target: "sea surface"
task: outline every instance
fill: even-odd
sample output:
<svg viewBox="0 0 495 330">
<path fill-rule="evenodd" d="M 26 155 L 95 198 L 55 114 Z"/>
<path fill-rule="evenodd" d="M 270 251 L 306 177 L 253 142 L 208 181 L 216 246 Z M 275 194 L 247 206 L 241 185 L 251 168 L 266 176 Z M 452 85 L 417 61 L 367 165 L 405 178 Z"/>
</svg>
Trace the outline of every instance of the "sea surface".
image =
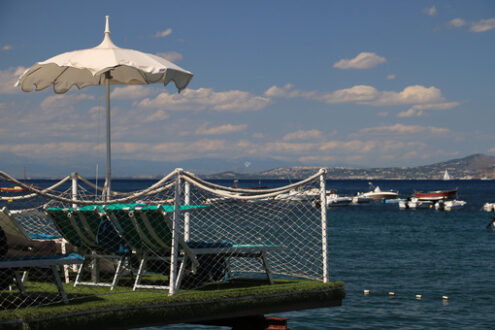
<svg viewBox="0 0 495 330">
<path fill-rule="evenodd" d="M 415 191 L 421 191 L 458 188 L 458 199 L 466 201 L 467 205 L 462 209 L 449 212 L 430 210 L 399 210 L 397 204 L 374 204 L 328 209 L 331 279 L 345 282 L 346 297 L 340 307 L 307 310 L 275 314 L 289 319 L 288 325 L 291 330 L 298 329 L 495 329 L 495 229 L 486 227 L 495 214 L 482 211 L 484 202 L 495 202 L 495 180 L 446 181 L 376 180 L 372 183 L 384 190 L 392 189 L 398 191 L 402 197 L 407 197 Z M 369 190 L 367 180 L 327 180 L 327 189 L 337 189 L 339 194 L 348 195 Z M 112 188 L 117 191 L 134 191 L 150 186 L 155 180 L 112 180 Z M 239 187 L 263 185 L 272 187 L 282 186 L 290 182 L 282 180 L 264 181 L 239 181 Z M 208 327 L 181 324 L 147 329 L 228 329 L 221 327 Z M 44 187 L 53 182 L 28 182 Z M 233 181 L 215 181 L 231 187 Z M 370 290 L 366 296 L 363 290 Z M 415 295 L 422 295 L 420 300 Z M 388 294 L 394 292 L 394 297 Z"/>
<path fill-rule="evenodd" d="M 398 205 L 377 204 L 329 209 L 328 215 L 330 244 L 330 279 L 345 282 L 346 297 L 340 307 L 317 309 L 275 314 L 277 316 L 289 318 L 288 327 L 293 330 L 298 329 L 495 329 L 495 230 L 485 228 L 494 214 L 483 211 L 482 207 L 485 202 L 495 202 L 495 181 L 409 181 L 385 180 L 372 182 L 383 190 L 394 189 L 406 197 L 416 191 L 458 188 L 458 198 L 468 203 L 463 209 L 449 212 L 433 210 L 399 210 Z M 368 191 L 368 181 L 328 180 L 327 188 L 337 189 L 340 194 L 352 195 L 359 191 Z M 153 329 L 227 329 L 220 327 L 205 327 L 181 324 Z M 264 181 L 260 184 L 272 187 L 284 185 L 287 181 Z M 258 185 L 258 181 L 242 182 L 238 186 L 249 186 Z M 369 296 L 364 294 L 364 290 L 370 290 Z M 388 292 L 395 292 L 393 297 Z M 422 295 L 420 300 L 415 295 Z M 232 185 L 226 181 L 224 185 Z"/>
</svg>

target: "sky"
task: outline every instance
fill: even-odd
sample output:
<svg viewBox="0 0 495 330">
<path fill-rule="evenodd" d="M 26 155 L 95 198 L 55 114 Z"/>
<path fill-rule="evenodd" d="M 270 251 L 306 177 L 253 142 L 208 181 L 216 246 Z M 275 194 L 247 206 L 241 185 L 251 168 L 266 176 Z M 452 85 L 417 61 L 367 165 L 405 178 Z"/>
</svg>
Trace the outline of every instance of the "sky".
<svg viewBox="0 0 495 330">
<path fill-rule="evenodd" d="M 26 94 L 14 86 L 20 74 L 35 63 L 65 52 L 97 46 L 103 40 L 106 14 L 110 16 L 111 39 L 116 45 L 162 56 L 195 75 L 188 88 L 179 94 L 173 85 L 112 86 L 112 154 L 114 175 L 156 174 L 160 166 L 183 164 L 199 170 L 211 163 L 220 171 L 233 167 L 256 170 L 276 165 L 374 167 L 419 166 L 480 153 L 495 156 L 494 106 L 495 102 L 495 1 L 145 1 L 6 1 L 0 4 L 0 169 L 19 176 L 27 165 L 29 173 L 41 175 L 57 171 L 64 175 L 71 172 L 95 173 L 95 163 L 104 174 L 105 159 L 104 86 L 93 86 L 56 95 L 51 88 Z"/>
</svg>

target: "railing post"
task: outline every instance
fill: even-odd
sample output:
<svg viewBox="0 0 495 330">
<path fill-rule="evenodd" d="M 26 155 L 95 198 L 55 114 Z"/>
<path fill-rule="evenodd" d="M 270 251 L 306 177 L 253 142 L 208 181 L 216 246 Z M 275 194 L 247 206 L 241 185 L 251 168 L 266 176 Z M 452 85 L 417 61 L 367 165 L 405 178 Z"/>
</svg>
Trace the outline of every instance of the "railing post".
<svg viewBox="0 0 495 330">
<path fill-rule="evenodd" d="M 74 173 L 71 173 L 72 185 L 72 200 L 77 200 L 78 188 L 78 180 L 77 178 L 78 176 L 76 172 L 72 172 Z M 73 203 L 72 206 L 73 208 L 77 207 L 77 204 Z"/>
<path fill-rule="evenodd" d="M 184 214 L 184 239 L 186 242 L 190 240 L 190 213 L 186 211 Z M 185 181 L 184 188 L 184 205 L 189 205 L 190 203 L 190 183 L 187 181 Z"/>
<path fill-rule="evenodd" d="M 328 262 L 329 261 L 328 252 L 328 237 L 327 216 L 326 193 L 326 178 L 327 170 L 322 168 L 320 178 L 320 194 L 321 216 L 322 238 L 322 253 L 323 275 L 323 282 L 326 283 L 330 281 Z"/>
<path fill-rule="evenodd" d="M 176 174 L 174 206 L 174 212 L 172 222 L 172 226 L 171 230 L 172 234 L 171 259 L 170 265 L 169 288 L 169 295 L 174 295 L 176 291 L 176 282 L 177 272 L 179 241 L 178 224 L 180 216 L 181 196 L 181 181 L 182 169 L 176 169 Z"/>
</svg>

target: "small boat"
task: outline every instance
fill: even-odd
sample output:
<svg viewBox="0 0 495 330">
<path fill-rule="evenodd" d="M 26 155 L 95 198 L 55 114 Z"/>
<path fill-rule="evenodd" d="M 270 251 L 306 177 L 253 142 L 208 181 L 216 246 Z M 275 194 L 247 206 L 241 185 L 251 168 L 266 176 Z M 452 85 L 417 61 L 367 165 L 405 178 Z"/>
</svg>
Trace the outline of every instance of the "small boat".
<svg viewBox="0 0 495 330">
<path fill-rule="evenodd" d="M 416 192 L 414 193 L 414 197 L 418 198 L 419 200 L 428 201 L 435 201 L 445 199 L 455 199 L 455 198 L 457 194 L 458 188 L 451 190 L 441 190 L 425 192 Z"/>
<path fill-rule="evenodd" d="M 374 200 L 378 200 L 395 199 L 398 197 L 398 192 L 390 190 L 388 191 L 382 191 L 377 185 L 373 190 L 373 186 L 370 182 L 370 187 L 372 190 L 368 192 L 364 193 L 358 193 L 357 196 L 368 197 Z"/>
<path fill-rule="evenodd" d="M 437 210 L 441 210 L 450 211 L 456 209 L 461 208 L 467 204 L 465 201 L 457 200 L 447 200 L 449 201 L 440 200 L 435 203 L 435 209 Z"/>
<path fill-rule="evenodd" d="M 327 207 L 347 206 L 348 205 L 352 203 L 353 199 L 353 198 L 346 196 L 340 196 L 336 194 L 331 194 L 326 197 Z"/>
<path fill-rule="evenodd" d="M 428 209 L 433 207 L 433 202 L 431 201 L 426 201 L 420 200 L 415 197 L 413 197 L 406 200 L 402 200 L 398 202 L 400 210 L 401 209 Z"/>
<path fill-rule="evenodd" d="M 495 203 L 488 203 L 488 202 L 483 205 L 483 210 L 487 212 L 491 212 L 495 211 Z"/>
<path fill-rule="evenodd" d="M 28 190 L 20 186 L 15 185 L 17 186 L 9 187 L 2 187 L 1 186 L 0 191 L 5 192 L 24 192 Z"/>
<path fill-rule="evenodd" d="M 443 176 L 443 180 L 451 180 L 451 178 L 447 170 L 446 169 Z"/>
<path fill-rule="evenodd" d="M 353 197 L 352 198 L 352 203 L 355 204 L 366 204 L 371 202 L 374 200 L 370 197 L 361 195 L 357 195 Z"/>
</svg>

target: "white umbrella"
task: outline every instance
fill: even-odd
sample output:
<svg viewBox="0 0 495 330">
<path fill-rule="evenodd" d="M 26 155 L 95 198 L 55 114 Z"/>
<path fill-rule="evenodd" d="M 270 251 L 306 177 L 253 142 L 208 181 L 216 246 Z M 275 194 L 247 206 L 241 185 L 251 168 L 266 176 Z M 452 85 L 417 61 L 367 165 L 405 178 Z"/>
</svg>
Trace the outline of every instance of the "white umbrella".
<svg viewBox="0 0 495 330">
<path fill-rule="evenodd" d="M 34 87 L 37 92 L 52 85 L 55 93 L 61 94 L 67 92 L 74 84 L 78 89 L 93 85 L 106 85 L 106 120 L 107 168 L 104 192 L 108 198 L 110 194 L 111 162 L 110 129 L 110 84 L 124 84 L 128 85 L 141 84 L 149 84 L 163 82 L 166 86 L 170 81 L 174 82 L 179 92 L 186 87 L 194 75 L 161 57 L 129 49 L 120 48 L 114 45 L 110 38 L 108 15 L 106 17 L 105 37 L 101 44 L 93 48 L 73 51 L 61 54 L 42 62 L 38 62 L 22 74 L 16 84 L 25 92 L 30 92 Z"/>
</svg>

